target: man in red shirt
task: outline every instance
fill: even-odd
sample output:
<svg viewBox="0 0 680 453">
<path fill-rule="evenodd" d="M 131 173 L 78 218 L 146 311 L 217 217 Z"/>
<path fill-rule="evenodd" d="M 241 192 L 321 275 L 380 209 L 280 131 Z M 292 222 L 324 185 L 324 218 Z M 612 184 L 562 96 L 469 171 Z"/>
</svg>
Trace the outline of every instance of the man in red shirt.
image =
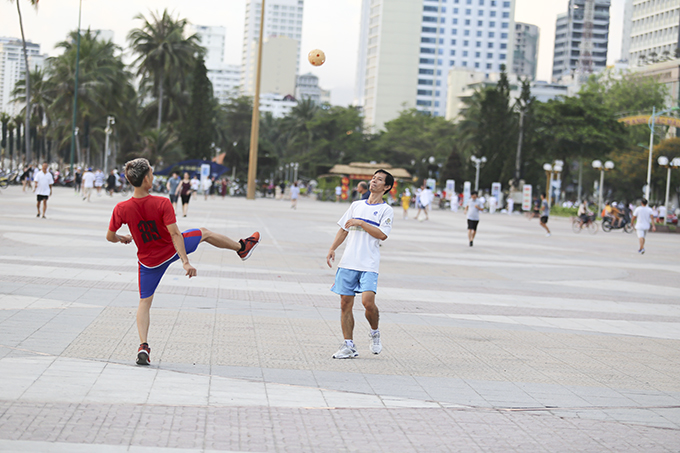
<svg viewBox="0 0 680 453">
<path fill-rule="evenodd" d="M 188 254 L 196 250 L 198 244 L 205 241 L 216 247 L 234 250 L 242 260 L 248 259 L 260 240 L 260 235 L 257 231 L 251 236 L 237 242 L 223 235 L 215 233 L 205 228 L 193 229 L 181 233 L 178 227 L 173 207 L 169 199 L 150 195 L 150 191 L 153 186 L 153 171 L 147 159 L 137 158 L 125 164 L 125 176 L 135 189 L 131 199 L 117 204 L 112 215 L 106 237 L 109 242 L 128 244 L 134 240 L 138 249 L 140 302 L 137 313 L 137 325 L 141 344 L 138 350 L 137 365 L 150 365 L 150 350 L 147 340 L 150 318 L 149 314 L 155 291 L 164 273 L 171 263 L 180 259 L 189 278 L 197 275 L 196 269 L 189 263 Z M 131 235 L 120 235 L 116 233 L 123 223 L 128 225 Z"/>
</svg>

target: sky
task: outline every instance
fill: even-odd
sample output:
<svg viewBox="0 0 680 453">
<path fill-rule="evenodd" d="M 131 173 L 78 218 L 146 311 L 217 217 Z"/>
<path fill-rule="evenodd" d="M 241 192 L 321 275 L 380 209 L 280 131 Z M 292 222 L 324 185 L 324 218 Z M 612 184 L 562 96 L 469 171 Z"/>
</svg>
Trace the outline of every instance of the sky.
<svg viewBox="0 0 680 453">
<path fill-rule="evenodd" d="M 331 90 L 332 104 L 347 105 L 353 102 L 361 7 L 361 0 L 305 0 L 302 37 L 300 73 L 311 72 L 318 76 L 321 88 Z M 240 64 L 242 47 L 246 0 L 117 0 L 113 3 L 99 0 L 82 0 L 82 28 L 114 30 L 114 42 L 125 49 L 127 32 L 143 23 L 134 16 L 141 14 L 148 16 L 150 11 L 161 11 L 166 8 L 177 16 L 186 18 L 192 23 L 202 25 L 223 26 L 227 29 L 226 39 L 225 64 Z M 41 44 L 42 52 L 54 57 L 59 54 L 56 44 L 64 40 L 68 32 L 77 28 L 79 0 L 42 0 L 36 12 L 26 0 L 19 0 L 21 2 L 26 39 Z M 556 15 L 567 10 L 568 0 L 516 0 L 515 20 L 540 26 L 539 58 L 537 79 L 549 81 L 552 70 L 552 57 Z M 620 58 L 623 21 L 624 0 L 612 0 L 608 57 L 608 65 Z M 0 37 L 20 37 L 15 1 L 0 0 Z M 322 67 L 313 67 L 306 60 L 307 51 L 318 48 L 325 51 L 327 59 Z M 132 61 L 128 54 L 126 61 Z"/>
</svg>

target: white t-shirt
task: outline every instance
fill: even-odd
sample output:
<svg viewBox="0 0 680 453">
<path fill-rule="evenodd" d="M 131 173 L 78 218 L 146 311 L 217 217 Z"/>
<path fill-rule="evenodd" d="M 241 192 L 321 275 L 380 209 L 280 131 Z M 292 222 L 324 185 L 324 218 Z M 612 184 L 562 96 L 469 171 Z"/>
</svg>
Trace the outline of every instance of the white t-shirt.
<svg viewBox="0 0 680 453">
<path fill-rule="evenodd" d="M 37 184 L 36 195 L 50 196 L 50 186 L 54 184 L 54 180 L 52 175 L 49 171 L 45 174 L 41 170 L 35 173 L 34 180 Z"/>
<path fill-rule="evenodd" d="M 202 181 L 201 186 L 202 184 L 202 190 L 204 191 L 208 191 L 212 185 L 212 181 L 211 180 L 206 178 L 206 179 Z"/>
<path fill-rule="evenodd" d="M 361 227 L 350 227 L 344 253 L 338 267 L 353 270 L 378 273 L 380 260 L 380 240 L 372 236 Z M 392 207 L 383 202 L 379 204 L 369 204 L 367 200 L 360 200 L 353 203 L 338 222 L 339 226 L 344 229 L 347 221 L 351 219 L 360 219 L 380 229 L 385 235 L 390 236 L 394 215 Z"/>
<path fill-rule="evenodd" d="M 476 220 L 476 221 L 480 220 L 479 214 L 484 208 L 483 203 L 478 197 L 476 201 L 471 199 L 468 202 L 467 219 L 470 220 Z"/>
<path fill-rule="evenodd" d="M 89 171 L 83 174 L 82 184 L 84 188 L 94 188 L 95 175 L 91 172 Z"/>
<path fill-rule="evenodd" d="M 647 230 L 651 228 L 651 217 L 653 213 L 653 210 L 647 206 L 639 206 L 633 211 L 633 216 L 636 217 L 636 223 L 635 228 L 640 230 Z"/>
<path fill-rule="evenodd" d="M 660 206 L 658 209 L 659 213 L 659 217 L 661 217 L 665 218 L 666 216 L 666 211 L 667 211 L 665 206 Z"/>
<path fill-rule="evenodd" d="M 341 195 L 342 191 L 342 190 L 341 186 L 336 186 L 335 191 L 335 195 L 337 196 Z"/>
<path fill-rule="evenodd" d="M 95 186 L 98 187 L 102 187 L 104 184 L 104 173 L 100 171 L 97 171 L 95 174 Z"/>
<path fill-rule="evenodd" d="M 192 190 L 197 191 L 199 190 L 200 182 L 197 178 L 193 178 L 190 182 Z"/>
<path fill-rule="evenodd" d="M 420 197 L 420 202 L 422 206 L 426 207 L 430 205 L 434 197 L 434 194 L 428 187 L 421 192 Z"/>
<path fill-rule="evenodd" d="M 299 195 L 300 191 L 300 188 L 296 186 L 291 186 L 290 192 L 291 198 L 292 199 L 297 199 Z"/>
</svg>

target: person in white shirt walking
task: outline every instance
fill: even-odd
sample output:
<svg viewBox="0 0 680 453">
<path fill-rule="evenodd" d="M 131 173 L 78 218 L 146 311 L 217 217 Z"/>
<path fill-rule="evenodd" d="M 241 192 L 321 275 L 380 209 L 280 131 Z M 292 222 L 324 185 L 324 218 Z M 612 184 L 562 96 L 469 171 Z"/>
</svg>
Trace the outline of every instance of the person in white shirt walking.
<svg viewBox="0 0 680 453">
<path fill-rule="evenodd" d="M 342 258 L 338 266 L 332 291 L 341 296 L 341 324 L 344 337 L 344 341 L 339 350 L 333 355 L 333 359 L 343 359 L 357 357 L 358 353 L 353 340 L 354 319 L 352 310 L 356 294 L 361 294 L 366 318 L 370 326 L 370 351 L 374 354 L 379 354 L 382 349 L 379 328 L 379 311 L 375 303 L 380 259 L 380 242 L 386 240 L 391 231 L 394 215 L 392 207 L 383 201 L 383 197 L 394 185 L 393 175 L 381 169 L 375 172 L 370 183 L 370 195 L 368 199 L 353 202 L 338 223 L 340 227 L 327 255 L 327 265 L 332 268 L 336 250 L 347 238 L 347 244 Z"/>
<path fill-rule="evenodd" d="M 40 207 L 41 201 L 43 206 L 42 213 L 42 218 L 46 218 L 45 214 L 46 212 L 47 201 L 52 192 L 52 188 L 54 181 L 52 174 L 48 171 L 48 165 L 46 162 L 42 164 L 42 169 L 36 172 L 34 176 L 34 188 L 33 192 L 37 195 L 37 217 L 40 217 Z"/>
<path fill-rule="evenodd" d="M 469 246 L 472 247 L 474 239 L 476 235 L 477 227 L 480 219 L 479 215 L 484 209 L 484 204 L 478 197 L 478 191 L 472 191 L 470 195 L 470 199 L 465 209 L 468 227 L 468 234 Z"/>
<path fill-rule="evenodd" d="M 648 203 L 646 199 L 641 199 L 642 206 L 639 206 L 634 210 L 631 222 L 636 228 L 639 241 L 639 248 L 638 253 L 643 254 L 645 253 L 645 241 L 647 232 L 651 227 L 652 231 L 657 231 L 654 222 L 654 214 L 652 209 L 647 206 Z"/>
<path fill-rule="evenodd" d="M 92 192 L 94 188 L 95 180 L 95 174 L 93 173 L 91 168 L 88 168 L 86 172 L 83 175 L 82 183 L 83 195 L 83 200 L 87 200 L 89 203 Z"/>
<path fill-rule="evenodd" d="M 291 187 L 290 190 L 291 203 L 291 207 L 292 209 L 296 209 L 297 203 L 298 197 L 299 199 L 300 189 L 297 181 L 295 181 Z"/>
</svg>

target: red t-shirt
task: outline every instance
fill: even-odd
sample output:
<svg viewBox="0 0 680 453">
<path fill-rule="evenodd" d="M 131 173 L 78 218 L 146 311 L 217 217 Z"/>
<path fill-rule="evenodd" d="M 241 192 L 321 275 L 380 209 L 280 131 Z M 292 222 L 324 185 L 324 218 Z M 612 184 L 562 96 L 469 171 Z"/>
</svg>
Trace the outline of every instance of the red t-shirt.
<svg viewBox="0 0 680 453">
<path fill-rule="evenodd" d="M 124 224 L 128 225 L 132 236 L 138 249 L 138 260 L 147 267 L 156 267 L 171 258 L 176 252 L 167 225 L 176 223 L 176 218 L 174 210 L 168 198 L 150 195 L 142 198 L 131 198 L 126 201 L 118 203 L 115 207 L 109 225 L 109 230 L 115 232 Z"/>
</svg>

